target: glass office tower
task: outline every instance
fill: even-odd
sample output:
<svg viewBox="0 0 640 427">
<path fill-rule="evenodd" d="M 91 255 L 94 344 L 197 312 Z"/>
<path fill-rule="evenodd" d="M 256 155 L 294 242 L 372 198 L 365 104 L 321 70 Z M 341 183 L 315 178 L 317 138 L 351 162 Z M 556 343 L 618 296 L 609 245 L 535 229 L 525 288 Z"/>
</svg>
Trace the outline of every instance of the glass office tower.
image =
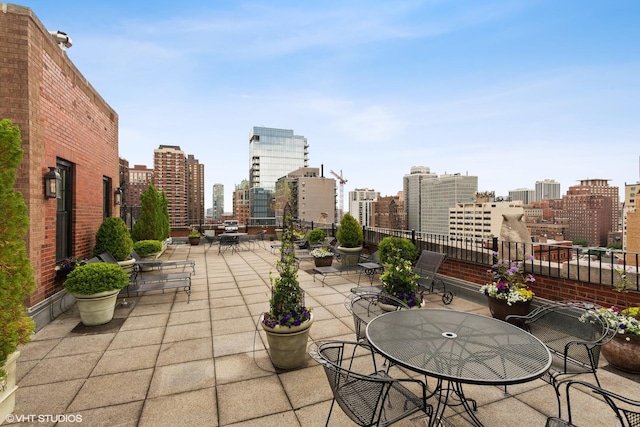
<svg viewBox="0 0 640 427">
<path fill-rule="evenodd" d="M 251 127 L 249 144 L 250 170 L 249 175 L 251 212 L 249 220 L 251 224 L 267 225 L 276 223 L 273 208 L 273 200 L 275 188 L 275 184 L 278 179 L 299 168 L 308 166 L 308 146 L 307 139 L 303 136 L 295 135 L 293 130 L 259 127 Z"/>
</svg>

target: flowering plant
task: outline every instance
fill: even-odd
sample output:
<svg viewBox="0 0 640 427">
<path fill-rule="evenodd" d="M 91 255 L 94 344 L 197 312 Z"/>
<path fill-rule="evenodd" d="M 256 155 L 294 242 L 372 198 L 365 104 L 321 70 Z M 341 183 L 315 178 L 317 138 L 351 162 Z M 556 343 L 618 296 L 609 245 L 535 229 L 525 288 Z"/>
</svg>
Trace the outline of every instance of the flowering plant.
<svg viewBox="0 0 640 427">
<path fill-rule="evenodd" d="M 331 256 L 333 255 L 331 251 L 324 247 L 320 247 L 314 249 L 310 251 L 310 255 L 316 258 L 322 258 L 327 256 Z"/>
<path fill-rule="evenodd" d="M 281 259 L 276 263 L 279 273 L 279 277 L 273 277 L 270 271 L 270 280 L 272 287 L 272 293 L 270 301 L 270 311 L 265 313 L 263 317 L 263 324 L 269 328 L 273 328 L 277 326 L 298 326 L 304 322 L 310 320 L 311 316 L 310 310 L 305 306 L 304 297 L 304 292 L 300 287 L 297 274 L 298 269 L 294 259 L 295 252 L 294 247 L 294 234 L 291 226 L 283 228 L 283 233 L 281 251 Z"/>
<path fill-rule="evenodd" d="M 56 276 L 63 279 L 67 277 L 67 275 L 77 267 L 81 266 L 86 264 L 86 259 L 77 257 L 69 257 L 66 258 L 55 266 Z"/>
<path fill-rule="evenodd" d="M 598 318 L 609 326 L 617 331 L 617 334 L 624 335 L 626 340 L 630 340 L 630 336 L 636 336 L 640 337 L 640 307 L 630 307 L 625 295 L 625 308 L 621 308 L 617 306 L 613 306 L 609 308 L 600 308 L 596 310 L 591 310 L 581 316 L 580 320 L 585 322 L 594 317 Z M 615 272 L 618 278 L 617 283 L 613 286 L 616 291 L 626 294 L 626 290 L 628 283 L 627 273 L 622 269 L 616 268 Z"/>
<path fill-rule="evenodd" d="M 494 264 L 488 272 L 492 278 L 492 283 L 486 284 L 480 288 L 480 292 L 490 297 L 505 300 L 510 307 L 513 303 L 530 301 L 533 297 L 534 293 L 528 285 L 535 282 L 535 278 L 530 274 L 524 272 L 524 267 L 522 262 L 513 261 L 501 259 Z"/>
<path fill-rule="evenodd" d="M 419 306 L 422 302 L 422 293 L 417 292 L 417 280 L 421 277 L 414 272 L 411 261 L 403 258 L 401 254 L 400 248 L 392 247 L 387 257 L 387 261 L 385 264 L 385 270 L 381 276 L 380 279 L 383 284 L 383 293 L 393 296 L 403 301 L 410 307 Z"/>
</svg>

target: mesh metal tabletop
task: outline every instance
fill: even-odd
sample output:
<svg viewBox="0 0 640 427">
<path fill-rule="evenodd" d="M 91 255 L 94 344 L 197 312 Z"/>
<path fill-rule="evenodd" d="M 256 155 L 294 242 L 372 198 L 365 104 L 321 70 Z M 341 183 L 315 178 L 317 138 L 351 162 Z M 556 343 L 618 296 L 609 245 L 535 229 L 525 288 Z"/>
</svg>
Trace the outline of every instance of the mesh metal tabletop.
<svg viewBox="0 0 640 427">
<path fill-rule="evenodd" d="M 413 309 L 386 313 L 371 320 L 366 329 L 367 338 L 373 347 L 387 358 L 400 365 L 428 376 L 461 383 L 496 385 L 516 384 L 529 381 L 541 376 L 549 369 L 552 360 L 550 352 L 545 345 L 534 336 L 515 326 L 499 320 L 480 315 L 443 309 Z"/>
</svg>

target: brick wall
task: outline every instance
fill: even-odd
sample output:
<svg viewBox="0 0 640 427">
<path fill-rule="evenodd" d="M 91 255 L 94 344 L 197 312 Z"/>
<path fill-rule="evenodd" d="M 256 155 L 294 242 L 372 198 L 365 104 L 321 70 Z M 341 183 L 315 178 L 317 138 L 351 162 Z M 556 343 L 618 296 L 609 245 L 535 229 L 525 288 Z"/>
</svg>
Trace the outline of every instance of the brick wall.
<svg viewBox="0 0 640 427">
<path fill-rule="evenodd" d="M 581 300 L 594 302 L 606 307 L 613 305 L 625 306 L 624 295 L 613 290 L 610 286 L 597 285 L 568 279 L 534 275 L 536 282 L 531 286 L 537 296 L 554 301 L 563 300 Z M 488 282 L 490 278 L 487 272 L 489 266 L 450 259 L 446 259 L 439 271 L 440 274 L 478 284 L 478 287 Z M 626 296 L 630 305 L 640 306 L 640 292 L 628 292 Z"/>
<path fill-rule="evenodd" d="M 38 285 L 37 289 L 27 302 L 27 306 L 32 306 L 56 292 L 60 287 L 55 284 L 56 213 L 57 208 L 55 199 L 45 199 L 43 193 L 43 176 L 60 158 L 73 164 L 72 253 L 76 256 L 91 256 L 95 233 L 103 219 L 102 192 L 103 175 L 111 178 L 115 189 L 118 185 L 118 116 L 93 88 L 52 39 L 47 30 L 29 8 L 3 4 L 0 13 L 0 81 L 0 117 L 9 119 L 21 129 L 24 155 L 16 186 L 23 195 L 29 211 L 30 229 L 27 239 L 27 247 Z"/>
</svg>

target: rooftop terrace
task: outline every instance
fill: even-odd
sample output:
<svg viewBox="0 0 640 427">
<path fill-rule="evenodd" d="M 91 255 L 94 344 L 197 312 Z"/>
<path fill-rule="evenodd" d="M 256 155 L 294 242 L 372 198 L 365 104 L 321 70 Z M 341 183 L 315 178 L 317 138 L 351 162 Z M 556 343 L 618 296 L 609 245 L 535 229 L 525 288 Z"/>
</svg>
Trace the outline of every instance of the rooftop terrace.
<svg viewBox="0 0 640 427">
<path fill-rule="evenodd" d="M 153 292 L 126 299 L 127 306 L 119 303 L 114 320 L 100 327 L 82 327 L 75 306 L 38 331 L 31 342 L 22 349 L 18 365 L 18 387 L 14 424 L 46 426 L 80 424 L 51 421 L 66 415 L 81 415 L 83 425 L 98 426 L 323 426 L 333 397 L 323 369 L 309 357 L 305 367 L 291 372 L 278 372 L 272 365 L 265 347 L 266 337 L 257 324 L 260 313 L 268 310 L 269 276 L 279 255 L 266 247 L 219 255 L 216 247 L 172 244 L 162 259 L 194 259 L 196 263 L 191 303 L 183 291 Z M 558 414 L 553 388 L 540 379 L 525 384 L 509 386 L 507 396 L 501 387 L 465 385 L 465 393 L 478 401 L 477 415 L 486 426 L 543 426 L 548 416 Z M 354 339 L 353 319 L 342 304 L 358 278 L 357 274 L 327 277 L 326 286 L 305 271 L 312 269 L 312 263 L 302 262 L 299 278 L 306 295 L 307 306 L 312 307 L 316 319 L 310 330 L 310 339 Z M 576 425 L 609 426 L 614 424 L 604 403 L 587 394 L 581 394 L 575 401 Z M 603 359 L 598 375 L 604 387 L 630 397 L 640 397 L 639 377 L 626 375 L 609 367 Z M 446 307 L 438 294 L 428 296 L 429 306 L 490 315 L 485 303 L 456 296 Z M 472 424 L 455 412 L 461 408 L 448 408 L 445 415 L 453 426 L 468 426 Z M 332 426 L 352 425 L 340 409 L 335 406 L 330 422 Z M 398 376 L 418 376 L 394 366 L 390 374 Z M 38 422 L 38 416 L 49 416 L 42 422 Z M 585 381 L 593 381 L 592 376 L 584 375 Z M 31 421 L 19 423 L 20 416 Z M 396 425 L 412 425 L 406 420 Z"/>
</svg>

